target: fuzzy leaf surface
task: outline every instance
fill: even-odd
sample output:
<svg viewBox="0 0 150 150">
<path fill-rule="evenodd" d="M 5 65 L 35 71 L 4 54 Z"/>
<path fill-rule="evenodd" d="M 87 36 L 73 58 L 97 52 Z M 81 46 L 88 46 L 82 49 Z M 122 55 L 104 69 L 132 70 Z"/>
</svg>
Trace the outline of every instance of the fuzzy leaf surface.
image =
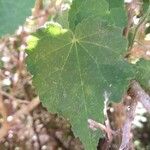
<svg viewBox="0 0 150 150">
<path fill-rule="evenodd" d="M 142 86 L 145 90 L 150 92 L 150 61 L 142 60 L 138 62 L 135 67 L 136 67 L 136 72 L 135 70 L 136 76 L 136 80 L 139 81 Z"/>
<path fill-rule="evenodd" d="M 47 107 L 49 111 L 59 113 L 70 120 L 75 136 L 79 137 L 84 145 L 86 150 L 95 150 L 98 143 L 98 139 L 102 134 L 98 131 L 93 132 L 88 127 L 87 119 L 92 119 L 102 123 L 104 119 L 103 113 L 104 103 L 104 92 L 110 93 L 110 99 L 115 101 L 120 99 L 122 95 L 126 90 L 128 85 L 129 80 L 133 77 L 132 67 L 122 59 L 122 52 L 126 49 L 127 41 L 121 36 L 122 29 L 111 25 L 105 21 L 104 21 L 99 18 L 91 17 L 86 19 L 76 26 L 74 33 L 71 31 L 63 29 L 58 25 L 51 24 L 46 28 L 41 29 L 33 35 L 28 44 L 28 55 L 27 62 L 29 71 L 33 74 L 33 82 L 37 90 L 43 104 Z"/>
<path fill-rule="evenodd" d="M 102 16 L 107 14 L 108 8 L 108 2 L 107 4 L 106 0 L 74 0 L 71 6 L 71 7 L 68 18 L 69 20 L 69 26 L 71 30 L 74 30 L 77 24 L 81 22 L 84 19 L 94 14 L 95 15 L 97 15 Z"/>
<path fill-rule="evenodd" d="M 112 22 L 110 23 L 117 25 L 115 26 L 125 27 L 127 19 L 126 13 L 125 9 L 124 0 L 107 0 L 109 7 L 109 12 L 106 16 L 108 17 L 109 22 Z"/>
</svg>

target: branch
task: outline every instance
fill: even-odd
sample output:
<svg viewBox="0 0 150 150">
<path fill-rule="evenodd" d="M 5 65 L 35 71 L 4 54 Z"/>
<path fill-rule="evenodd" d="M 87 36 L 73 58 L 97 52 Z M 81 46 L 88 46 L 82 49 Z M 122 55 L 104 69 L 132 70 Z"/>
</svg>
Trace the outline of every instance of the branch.
<svg viewBox="0 0 150 150">
<path fill-rule="evenodd" d="M 8 93 L 4 91 L 1 91 L 0 89 L 0 94 L 4 96 L 5 96 L 11 100 L 13 100 L 17 102 L 22 103 L 28 104 L 30 102 L 26 100 L 22 100 L 14 97 Z"/>
<path fill-rule="evenodd" d="M 7 121 L 7 111 L 3 103 L 2 95 L 0 93 L 0 113 L 2 117 L 3 120 L 0 122 L 2 125 L 2 127 L 0 129 L 0 139 L 1 139 L 6 135 L 7 135 L 9 127 L 10 127 Z"/>
<path fill-rule="evenodd" d="M 150 112 L 150 97 L 143 89 L 138 82 L 134 81 L 131 83 L 132 88 L 131 86 L 130 93 L 132 93 L 132 96 L 134 96 L 134 99 L 137 101 L 141 102 L 147 111 Z"/>
<path fill-rule="evenodd" d="M 104 132 L 107 133 L 107 129 L 106 126 L 91 119 L 88 119 L 89 128 L 90 128 L 94 131 L 98 129 L 99 129 Z"/>
<path fill-rule="evenodd" d="M 110 143 L 112 142 L 113 136 L 114 135 L 117 133 L 111 129 L 109 120 L 107 112 L 108 103 L 110 94 L 109 94 L 106 92 L 104 92 L 104 100 L 105 98 L 104 105 L 104 111 L 103 109 L 105 117 L 106 118 L 105 125 L 102 124 L 95 121 L 91 119 L 88 119 L 89 126 L 92 130 L 96 131 L 95 130 L 99 129 L 105 133 L 107 135 L 108 141 L 107 143 L 111 144 Z"/>
<path fill-rule="evenodd" d="M 124 100 L 124 104 L 126 108 L 126 120 L 123 126 L 122 131 L 122 142 L 120 147 L 119 150 L 128 150 L 132 148 L 132 147 L 131 138 L 132 140 L 131 134 L 132 136 L 131 132 L 132 122 L 134 120 L 136 107 L 137 106 L 137 102 L 141 102 L 145 108 L 146 108 L 149 113 L 150 111 L 150 97 L 142 88 L 138 82 L 134 81 L 132 81 L 132 84 L 131 82 L 130 87 L 128 91 L 128 95 L 132 98 L 130 100 L 126 98 Z"/>
<path fill-rule="evenodd" d="M 131 132 L 132 122 L 134 120 L 136 107 L 137 105 L 137 101 L 133 99 L 130 99 L 130 103 L 128 106 L 128 102 L 126 106 L 125 105 L 126 109 L 126 119 L 122 128 L 122 140 L 121 145 L 119 149 L 120 150 L 128 150 L 132 148 L 132 144 L 131 140 L 132 138 L 131 134 L 132 136 Z M 127 99 L 123 100 L 126 101 L 126 100 L 128 101 Z"/>
<path fill-rule="evenodd" d="M 6 117 L 6 120 L 3 125 L 3 128 L 0 129 L 0 140 L 6 136 L 11 127 L 10 123 L 11 124 L 12 123 L 16 123 L 20 116 L 25 115 L 26 115 L 36 108 L 40 103 L 39 97 L 37 97 L 33 99 L 30 103 L 19 110 L 13 115 L 10 117 L 12 118 L 11 121 L 8 122 Z M 0 108 L 3 107 L 5 106 L 1 106 L 1 103 L 0 102 Z"/>
<path fill-rule="evenodd" d="M 43 8 L 43 0 L 36 0 L 35 5 L 33 9 L 32 15 L 35 16 L 37 16 L 38 13 L 39 15 L 39 13 Z"/>
<path fill-rule="evenodd" d="M 37 97 L 33 99 L 28 105 L 23 107 L 23 108 L 19 110 L 13 115 L 13 119 L 16 120 L 17 119 L 22 115 L 27 115 L 29 113 L 39 105 L 40 103 L 39 97 Z"/>
</svg>

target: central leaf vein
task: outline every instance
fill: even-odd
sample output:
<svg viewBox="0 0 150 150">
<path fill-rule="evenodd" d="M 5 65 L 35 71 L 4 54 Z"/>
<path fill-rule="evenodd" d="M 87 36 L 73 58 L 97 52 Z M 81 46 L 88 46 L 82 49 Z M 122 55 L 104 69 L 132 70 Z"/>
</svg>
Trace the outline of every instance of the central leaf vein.
<svg viewBox="0 0 150 150">
<path fill-rule="evenodd" d="M 84 102 L 84 106 L 86 114 L 86 118 L 87 122 L 89 118 L 88 115 L 88 111 L 86 102 L 86 98 L 84 90 L 84 86 L 83 88 L 84 85 L 82 77 L 81 69 L 80 64 L 78 52 L 76 43 L 75 43 L 76 57 L 78 65 L 79 70 L 80 80 L 82 91 L 84 97 L 83 102 Z M 87 138 L 91 138 L 91 136 L 88 130 L 89 137 Z M 91 140 L 88 141 L 90 141 L 90 145 L 92 145 Z"/>
</svg>

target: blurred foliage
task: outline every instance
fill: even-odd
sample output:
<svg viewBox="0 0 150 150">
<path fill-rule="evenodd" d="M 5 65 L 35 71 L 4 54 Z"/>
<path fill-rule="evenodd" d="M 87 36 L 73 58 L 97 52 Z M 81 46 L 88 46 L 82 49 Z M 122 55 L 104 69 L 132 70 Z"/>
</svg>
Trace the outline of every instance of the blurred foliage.
<svg viewBox="0 0 150 150">
<path fill-rule="evenodd" d="M 0 36 L 4 36 L 6 34 L 13 34 L 16 29 L 25 22 L 25 20 L 30 14 L 31 16 L 31 9 L 33 8 L 35 1 L 36 0 L 17 0 L 17 2 L 14 0 L 0 0 Z"/>
</svg>

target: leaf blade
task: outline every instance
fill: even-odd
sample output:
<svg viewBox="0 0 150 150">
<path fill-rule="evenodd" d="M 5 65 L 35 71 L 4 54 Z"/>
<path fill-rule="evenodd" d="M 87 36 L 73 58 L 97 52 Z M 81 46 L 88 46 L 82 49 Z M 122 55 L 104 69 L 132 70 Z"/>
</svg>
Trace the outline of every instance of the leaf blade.
<svg viewBox="0 0 150 150">
<path fill-rule="evenodd" d="M 76 26 L 77 24 L 78 26 L 78 23 L 82 22 L 83 19 L 85 19 L 90 16 L 94 14 L 95 15 L 97 15 L 102 16 L 107 14 L 108 8 L 108 3 L 104 0 L 98 1 L 100 0 L 77 0 L 73 1 L 73 2 L 71 6 L 71 10 L 70 8 L 68 19 L 69 21 L 69 25 L 70 29 L 74 31 Z"/>
<path fill-rule="evenodd" d="M 115 100 L 119 100 L 127 87 L 129 78 L 132 72 L 125 69 L 130 68 L 126 62 L 122 59 L 121 54 L 126 47 L 127 41 L 122 38 L 121 28 L 108 24 L 107 22 L 95 17 L 91 17 L 84 20 L 76 27 L 75 33 L 63 29 L 57 25 L 51 25 L 45 29 L 42 29 L 35 34 L 36 38 L 35 37 L 36 44 L 31 45 L 28 58 L 27 57 L 28 68 L 34 76 L 33 78 L 33 82 L 44 105 L 52 112 L 56 112 L 66 117 L 70 120 L 74 134 L 80 138 L 87 150 L 95 149 L 97 145 L 99 137 L 103 135 L 99 131 L 93 132 L 88 128 L 88 119 L 93 119 L 99 122 L 103 122 L 104 118 L 103 116 L 104 98 L 103 96 L 104 92 L 111 92 L 111 99 Z M 90 21 L 95 22 L 91 25 Z M 97 42 L 93 45 L 92 41 Z M 115 32 L 115 38 L 113 37 Z"/>
</svg>

